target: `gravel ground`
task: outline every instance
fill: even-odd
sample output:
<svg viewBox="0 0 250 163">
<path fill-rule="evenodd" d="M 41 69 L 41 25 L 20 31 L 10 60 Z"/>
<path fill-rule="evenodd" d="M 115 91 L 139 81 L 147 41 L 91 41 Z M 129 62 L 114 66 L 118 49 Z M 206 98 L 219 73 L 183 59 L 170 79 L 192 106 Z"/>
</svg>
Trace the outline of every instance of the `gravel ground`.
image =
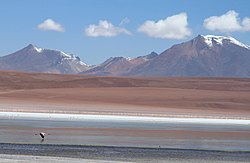
<svg viewBox="0 0 250 163">
<path fill-rule="evenodd" d="M 108 162 L 112 161 L 119 162 L 193 162 L 191 163 L 200 162 L 250 162 L 250 152 L 236 152 L 218 151 L 196 150 L 171 149 L 161 148 L 142 148 L 118 147 L 96 146 L 86 146 L 64 145 L 45 145 L 23 144 L 0 144 L 0 162 L 45 162 L 43 161 L 52 162 L 85 162 Z"/>
</svg>

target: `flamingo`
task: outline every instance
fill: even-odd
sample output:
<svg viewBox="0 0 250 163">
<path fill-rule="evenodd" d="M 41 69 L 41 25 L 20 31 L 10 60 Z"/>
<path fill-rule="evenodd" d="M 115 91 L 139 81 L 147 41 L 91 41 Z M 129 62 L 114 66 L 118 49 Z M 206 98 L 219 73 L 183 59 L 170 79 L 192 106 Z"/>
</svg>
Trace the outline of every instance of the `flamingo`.
<svg viewBox="0 0 250 163">
<path fill-rule="evenodd" d="M 40 135 L 43 140 L 45 137 L 45 133 L 44 132 L 40 132 Z"/>
<path fill-rule="evenodd" d="M 39 135 L 41 136 L 42 140 L 44 140 L 46 135 L 50 135 L 49 134 L 42 132 L 40 132 Z M 39 134 L 34 134 L 37 135 Z"/>
</svg>

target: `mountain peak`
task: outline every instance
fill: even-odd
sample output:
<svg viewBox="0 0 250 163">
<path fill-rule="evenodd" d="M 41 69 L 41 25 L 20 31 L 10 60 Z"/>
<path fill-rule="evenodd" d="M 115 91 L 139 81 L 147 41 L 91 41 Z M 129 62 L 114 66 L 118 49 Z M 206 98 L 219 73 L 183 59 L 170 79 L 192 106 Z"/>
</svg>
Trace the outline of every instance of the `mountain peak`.
<svg viewBox="0 0 250 163">
<path fill-rule="evenodd" d="M 159 55 L 157 54 L 159 53 L 157 53 L 153 51 L 152 53 L 151 51 L 151 53 L 147 55 L 147 59 L 151 59 Z"/>
<path fill-rule="evenodd" d="M 151 52 L 151 53 L 145 56 L 140 56 L 136 58 L 138 58 L 151 59 L 159 55 L 155 52 Z"/>
<path fill-rule="evenodd" d="M 87 63 L 82 62 L 80 58 L 79 57 L 72 54 L 68 54 L 64 52 L 59 50 L 45 49 L 38 47 L 37 46 L 33 44 L 30 44 L 23 49 L 21 50 L 30 51 L 30 53 L 37 55 L 37 54 L 41 55 L 42 54 L 48 54 L 52 55 L 50 54 L 58 55 L 63 59 L 77 60 L 80 64 L 88 67 L 90 65 L 85 64 Z"/>
<path fill-rule="evenodd" d="M 215 44 L 222 46 L 226 43 L 227 44 L 229 43 L 234 44 L 236 45 L 247 49 L 250 50 L 250 46 L 247 45 L 242 43 L 234 38 L 230 36 L 224 36 L 208 35 L 199 35 L 196 37 L 201 38 L 199 37 L 203 38 L 204 41 L 209 47 L 213 47 L 214 43 Z"/>
<path fill-rule="evenodd" d="M 34 48 L 36 46 L 33 44 L 27 44 L 29 45 L 25 48 Z"/>
<path fill-rule="evenodd" d="M 1 58 L 0 56 L 0 67 L 1 69 L 10 70 L 14 70 L 34 72 L 59 73 L 78 73 L 83 71 L 89 68 L 89 66 L 80 60 L 80 58 L 72 54 L 68 54 L 58 50 L 44 49 L 38 47 L 33 44 L 30 44 L 28 45 L 22 49 L 16 52 L 3 57 Z M 1 65 L 5 65 L 3 66 L 1 68 Z"/>
<path fill-rule="evenodd" d="M 30 44 L 23 49 L 32 50 L 33 50 L 39 53 L 40 53 L 44 50 L 43 49 L 38 47 L 33 44 Z"/>
</svg>

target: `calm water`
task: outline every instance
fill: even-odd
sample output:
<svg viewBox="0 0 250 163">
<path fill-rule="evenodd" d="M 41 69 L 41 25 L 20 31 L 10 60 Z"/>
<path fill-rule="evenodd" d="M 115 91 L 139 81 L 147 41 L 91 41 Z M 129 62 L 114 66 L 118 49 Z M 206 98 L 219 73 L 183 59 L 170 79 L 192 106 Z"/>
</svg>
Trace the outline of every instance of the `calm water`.
<svg viewBox="0 0 250 163">
<path fill-rule="evenodd" d="M 218 125 L 214 124 L 204 124 L 172 122 L 139 122 L 107 120 L 92 120 L 70 121 L 41 120 L 21 119 L 2 119 L 0 121 L 0 143 L 11 143 L 50 144 L 63 144 L 86 145 L 102 145 L 127 146 L 150 147 L 183 148 L 181 149 L 205 149 L 228 150 L 250 150 L 250 125 L 232 125 L 222 124 Z M 206 131 L 215 132 L 220 132 L 219 136 L 215 134 L 207 137 L 197 135 L 193 137 L 190 135 L 189 131 L 198 131 L 202 132 Z M 42 131 L 51 134 L 46 137 L 45 141 L 41 141 L 40 137 L 34 134 L 41 132 Z M 243 137 L 239 138 L 231 137 L 227 134 L 228 132 L 245 133 Z M 141 134 L 135 135 L 137 134 L 126 133 L 126 131 L 130 131 L 137 130 L 142 131 L 145 135 Z M 168 131 L 180 131 L 176 136 L 168 135 Z M 112 129 L 120 129 L 117 131 L 125 131 L 124 134 L 113 133 L 118 130 L 112 131 Z M 160 133 L 159 135 L 152 132 L 156 131 Z M 226 135 L 227 139 L 222 138 Z M 110 129 L 107 131 L 103 129 Z"/>
</svg>

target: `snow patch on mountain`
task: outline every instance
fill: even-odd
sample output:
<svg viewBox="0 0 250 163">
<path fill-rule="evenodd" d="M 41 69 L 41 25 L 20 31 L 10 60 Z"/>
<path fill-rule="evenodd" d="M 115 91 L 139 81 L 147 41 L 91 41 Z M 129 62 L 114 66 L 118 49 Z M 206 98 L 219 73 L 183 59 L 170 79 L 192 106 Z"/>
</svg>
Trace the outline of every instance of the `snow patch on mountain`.
<svg viewBox="0 0 250 163">
<path fill-rule="evenodd" d="M 65 53 L 66 52 L 59 51 L 61 55 L 65 56 L 67 58 L 73 58 L 73 56 Z"/>
<path fill-rule="evenodd" d="M 44 49 L 40 48 L 34 46 L 34 49 L 39 53 L 41 53 L 43 50 Z"/>
<path fill-rule="evenodd" d="M 244 44 L 232 37 L 221 36 L 209 35 L 201 35 L 204 39 L 205 43 L 210 47 L 213 47 L 213 43 L 217 43 L 215 44 L 222 46 L 225 44 L 223 43 L 229 42 L 241 47 L 245 48 L 249 50 L 250 50 L 250 46 Z"/>
<path fill-rule="evenodd" d="M 130 61 L 134 58 L 129 57 L 124 57 L 126 60 Z"/>
<path fill-rule="evenodd" d="M 59 50 L 45 49 L 38 47 L 32 44 L 30 44 L 30 48 L 31 47 L 37 52 L 40 54 L 42 54 L 44 52 L 48 51 L 52 51 L 57 53 L 62 57 L 61 60 L 70 60 L 78 62 L 80 65 L 88 67 L 90 66 L 85 63 L 81 61 L 79 57 L 72 54 L 68 54 L 64 52 Z M 62 64 L 62 62 L 59 63 Z"/>
</svg>

